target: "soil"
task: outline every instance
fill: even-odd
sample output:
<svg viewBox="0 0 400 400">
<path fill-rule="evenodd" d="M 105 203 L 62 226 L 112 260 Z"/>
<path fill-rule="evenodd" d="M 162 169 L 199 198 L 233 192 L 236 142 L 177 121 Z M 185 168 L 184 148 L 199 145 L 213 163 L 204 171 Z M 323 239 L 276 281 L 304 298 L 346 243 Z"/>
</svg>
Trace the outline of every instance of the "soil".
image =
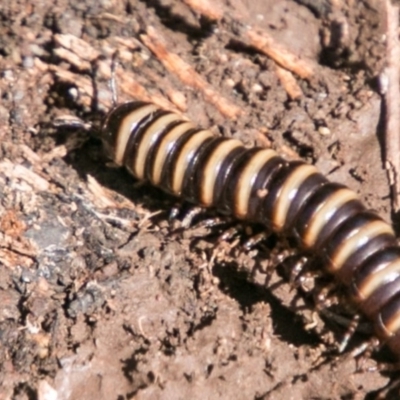
<svg viewBox="0 0 400 400">
<path fill-rule="evenodd" d="M 174 0 L 94 0 L 22 1 L 3 0 L 0 5 L 0 139 L 0 236 L 0 399 L 30 400 L 125 399 L 345 399 L 400 398 L 395 372 L 389 372 L 393 357 L 385 349 L 355 357 L 353 350 L 371 338 L 369 324 L 363 322 L 342 353 L 337 351 L 354 311 L 338 287 L 314 265 L 293 284 L 289 273 L 302 254 L 274 235 L 247 251 L 243 244 L 260 227 L 235 225 L 239 233 L 228 240 L 218 238 L 236 223 L 208 212 L 186 228 L 181 221 L 188 206 L 114 167 L 104 157 L 96 128 L 111 104 L 108 72 L 114 55 L 118 62 L 116 78 L 120 102 L 135 98 L 158 102 L 223 135 L 240 138 L 249 146 L 271 146 L 289 159 L 302 159 L 313 163 L 331 179 L 353 188 L 367 204 L 388 220 L 392 218 L 388 180 L 382 166 L 382 103 L 377 80 L 385 65 L 385 21 L 383 2 L 376 0 L 256 0 L 220 0 L 224 16 L 213 21 L 189 2 Z M 243 33 L 249 27 L 262 30 L 280 46 L 314 66 L 311 78 L 289 73 L 247 41 Z M 176 64 L 170 65 L 148 43 L 155 38 L 187 64 L 185 80 Z M 210 217 L 220 218 L 222 224 L 209 228 L 203 221 Z M 170 210 L 178 204 L 179 217 L 171 221 Z M 92 126 L 83 130 L 77 118 Z M 325 302 L 315 300 L 325 294 Z"/>
</svg>

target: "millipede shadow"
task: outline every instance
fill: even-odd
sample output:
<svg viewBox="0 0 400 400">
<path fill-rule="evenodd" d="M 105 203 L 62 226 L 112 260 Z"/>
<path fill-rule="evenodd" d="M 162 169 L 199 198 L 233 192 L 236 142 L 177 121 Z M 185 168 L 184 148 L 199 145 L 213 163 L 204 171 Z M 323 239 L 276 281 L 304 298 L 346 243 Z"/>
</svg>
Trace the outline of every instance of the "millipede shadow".
<svg viewBox="0 0 400 400">
<path fill-rule="evenodd" d="M 265 302 L 269 304 L 271 308 L 271 318 L 273 322 L 274 334 L 278 336 L 283 340 L 296 346 L 307 345 L 314 345 L 320 341 L 320 339 L 317 334 L 305 330 L 302 321 L 297 317 L 295 313 L 289 310 L 285 307 L 272 295 L 268 289 L 252 283 L 248 281 L 248 273 L 244 271 L 239 271 L 233 266 L 223 266 L 216 264 L 212 268 L 213 275 L 219 278 L 220 282 L 220 289 L 229 296 L 237 301 L 242 309 L 248 310 L 255 304 L 261 302 Z"/>
</svg>

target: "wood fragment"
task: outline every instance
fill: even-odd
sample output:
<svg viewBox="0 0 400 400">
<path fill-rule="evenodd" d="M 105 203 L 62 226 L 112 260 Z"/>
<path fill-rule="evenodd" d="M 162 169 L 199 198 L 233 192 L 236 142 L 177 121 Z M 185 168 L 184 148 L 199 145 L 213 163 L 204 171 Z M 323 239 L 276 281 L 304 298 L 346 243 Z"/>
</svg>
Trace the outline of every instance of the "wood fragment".
<svg viewBox="0 0 400 400">
<path fill-rule="evenodd" d="M 207 101 L 215 106 L 221 114 L 231 119 L 237 118 L 241 113 L 241 109 L 222 96 L 206 81 L 193 69 L 193 67 L 180 58 L 178 55 L 171 52 L 167 49 L 166 45 L 162 39 L 162 35 L 152 27 L 148 27 L 147 34 L 141 35 L 141 40 L 153 53 L 170 73 L 174 74 L 186 85 L 201 91 Z"/>
<path fill-rule="evenodd" d="M 138 214 L 144 214 L 148 211 L 145 211 L 139 206 L 114 191 L 103 186 L 92 176 L 88 174 L 87 177 L 87 186 L 92 198 L 91 199 L 92 203 L 97 207 L 95 208 L 103 209 L 107 208 L 118 209 L 122 209 L 122 208 L 134 210 L 138 212 Z"/>
<path fill-rule="evenodd" d="M 81 71 L 90 71 L 91 67 L 91 66 L 90 62 L 82 60 L 82 59 L 72 52 L 64 48 L 57 48 L 53 50 L 53 51 L 56 56 L 67 61 L 72 65 L 75 65 Z"/>
<path fill-rule="evenodd" d="M 37 392 L 38 400 L 57 400 L 58 398 L 58 394 L 56 390 L 44 379 L 43 379 L 38 382 L 38 388 Z"/>
<path fill-rule="evenodd" d="M 188 6 L 196 12 L 202 15 L 210 20 L 215 21 L 220 20 L 223 16 L 223 12 L 222 8 L 220 4 L 214 0 L 213 1 L 207 0 L 183 0 Z"/>
<path fill-rule="evenodd" d="M 92 61 L 96 59 L 97 73 L 99 78 L 109 81 L 111 77 L 111 64 L 106 60 L 99 60 L 99 52 L 86 42 L 71 35 L 63 35 L 59 34 L 56 41 L 61 47 L 56 48 L 54 51 L 56 55 L 75 67 L 80 70 L 89 69 L 90 67 L 88 60 Z M 136 100 L 152 102 L 161 107 L 179 113 L 181 112 L 163 96 L 156 94 L 151 94 L 136 80 L 134 72 L 127 73 L 117 65 L 116 69 L 117 83 L 119 90 L 124 96 L 123 100 Z M 93 86 L 93 82 L 89 78 L 79 74 L 74 73 L 56 65 L 49 65 L 49 69 L 54 72 L 57 78 L 61 81 L 69 83 L 75 86 L 79 89 L 80 102 L 86 107 L 90 107 L 94 95 Z M 112 107 L 111 90 L 108 96 L 101 96 L 97 100 L 101 110 L 106 111 Z M 117 41 L 122 47 L 124 52 L 128 45 L 131 48 L 137 48 L 137 43 L 125 40 Z M 107 48 L 111 54 L 117 50 L 120 54 L 120 48 Z"/>
<path fill-rule="evenodd" d="M 34 262 L 32 258 L 25 255 L 21 254 L 17 251 L 14 251 L 6 248 L 2 248 L 2 246 L 0 246 L 0 262 L 5 266 L 10 269 L 14 269 L 19 265 L 23 265 L 28 268 L 32 266 Z"/>
<path fill-rule="evenodd" d="M 97 59 L 98 59 L 101 54 L 96 50 L 87 42 L 71 34 L 56 34 L 53 36 L 55 44 L 60 48 L 63 48 L 72 52 L 77 57 L 81 60 L 92 62 Z"/>
<path fill-rule="evenodd" d="M 283 145 L 279 147 L 279 152 L 282 153 L 283 156 L 289 160 L 301 160 L 301 158 L 299 154 L 294 150 L 290 147 L 286 145 Z"/>
<path fill-rule="evenodd" d="M 16 238 L 4 232 L 0 232 L 0 249 L 2 250 L 1 255 L 7 258 L 7 254 L 11 258 L 17 257 L 21 256 L 33 259 L 37 257 L 37 251 L 36 247 L 31 240 L 23 236 Z M 10 263 L 12 266 L 18 265 Z M 4 260 L 0 258 L 1 261 L 4 262 Z"/>
<path fill-rule="evenodd" d="M 281 83 L 291 100 L 295 100 L 301 97 L 302 97 L 303 93 L 295 78 L 291 72 L 277 65 L 276 68 L 276 72 L 279 79 Z"/>
<path fill-rule="evenodd" d="M 70 145 L 67 149 L 67 146 L 63 145 L 60 145 L 55 147 L 50 151 L 42 156 L 42 162 L 47 163 L 51 162 L 53 159 L 62 158 L 66 156 L 71 150 Z"/>
<path fill-rule="evenodd" d="M 128 74 L 121 68 L 117 67 L 116 72 L 118 86 L 122 92 L 126 95 L 131 99 L 151 102 L 163 108 L 177 113 L 181 115 L 180 111 L 170 102 L 164 97 L 158 94 L 154 93 L 149 93 L 144 86 L 143 86 L 135 79 L 135 75 L 131 72 Z M 105 78 L 110 79 L 111 75 L 111 69 L 110 71 L 110 75 Z"/>
<path fill-rule="evenodd" d="M 187 109 L 187 103 L 185 95 L 181 92 L 173 89 L 172 88 L 168 90 L 167 89 L 166 93 L 171 102 L 180 110 L 184 113 Z"/>
<path fill-rule="evenodd" d="M 318 69 L 318 65 L 311 60 L 304 59 L 296 55 L 280 44 L 275 41 L 269 33 L 263 30 L 250 27 L 240 27 L 240 16 L 238 16 L 227 22 L 235 27 L 234 32 L 239 26 L 239 37 L 235 39 L 243 41 L 247 45 L 252 47 L 274 60 L 278 65 L 287 70 L 292 72 L 301 78 L 310 80 Z M 222 5 L 211 4 L 208 0 L 183 0 L 190 8 L 207 18 L 214 20 L 220 20 L 224 15 L 222 9 Z M 288 93 L 290 97 L 298 98 L 302 94 L 300 88 L 295 88 L 295 84 L 291 83 Z"/>
<path fill-rule="evenodd" d="M 391 0 L 385 0 L 386 14 L 386 40 L 387 66 L 381 75 L 381 83 L 387 79 L 387 85 L 385 88 L 381 87 L 381 91 L 383 92 L 386 111 L 385 116 L 385 167 L 387 171 L 391 192 L 392 209 L 396 214 L 400 209 L 400 150 L 400 121 L 399 117 L 400 107 L 400 88 L 399 83 L 400 73 L 399 69 L 400 51 L 400 46 L 398 37 L 399 27 L 399 6 L 391 3 Z"/>
<path fill-rule="evenodd" d="M 111 13 L 105 12 L 101 13 L 96 16 L 97 19 L 108 20 L 122 24 L 126 24 L 128 23 L 127 19 Z"/>
<path fill-rule="evenodd" d="M 118 208 L 118 204 L 113 198 L 113 192 L 105 188 L 99 184 L 95 178 L 90 175 L 87 175 L 87 186 L 89 190 L 93 195 L 93 202 L 96 207 L 101 209 L 110 207 L 111 208 Z"/>
<path fill-rule="evenodd" d="M 22 165 L 13 164 L 10 160 L 6 159 L 0 163 L 0 172 L 4 173 L 7 177 L 21 180 L 27 183 L 37 191 L 48 191 L 50 186 L 48 182 L 43 178 L 33 171 L 27 168 Z"/>
<path fill-rule="evenodd" d="M 296 55 L 275 41 L 269 33 L 264 30 L 252 28 L 247 26 L 240 28 L 240 15 L 234 15 L 234 18 L 226 18 L 228 24 L 235 27 L 234 32 L 239 26 L 239 40 L 243 40 L 247 44 L 274 60 L 280 66 L 285 69 L 294 73 L 303 79 L 311 79 L 314 75 L 317 69 L 317 64 L 309 60 L 304 59 Z M 200 14 L 205 17 L 212 20 L 221 20 L 224 15 L 221 4 L 216 3 L 212 3 L 208 0 L 183 0 L 187 5 Z M 297 96 L 300 91 L 297 90 L 291 94 Z"/>
<path fill-rule="evenodd" d="M 26 160 L 33 165 L 37 165 L 40 164 L 41 160 L 41 157 L 29 147 L 27 145 L 23 144 L 22 143 L 19 147 L 23 156 L 25 159 Z"/>
<path fill-rule="evenodd" d="M 48 73 L 50 69 L 49 68 L 49 64 L 46 63 L 41 60 L 37 57 L 35 57 L 34 60 L 34 64 L 35 68 L 39 70 L 42 74 L 44 74 Z"/>
<path fill-rule="evenodd" d="M 117 36 L 114 38 L 116 43 L 121 45 L 132 51 L 137 50 L 141 48 L 143 48 L 143 46 L 140 42 L 140 41 L 133 37 L 128 38 L 124 37 Z"/>
<path fill-rule="evenodd" d="M 269 33 L 263 30 L 246 27 L 246 28 L 240 30 L 242 34 L 241 39 L 244 39 L 247 44 L 274 60 L 277 64 L 299 76 L 301 78 L 310 80 L 315 74 L 317 70 L 317 65 L 310 60 L 307 60 L 300 57 L 291 52 L 283 46 L 275 41 L 269 34 Z"/>
</svg>

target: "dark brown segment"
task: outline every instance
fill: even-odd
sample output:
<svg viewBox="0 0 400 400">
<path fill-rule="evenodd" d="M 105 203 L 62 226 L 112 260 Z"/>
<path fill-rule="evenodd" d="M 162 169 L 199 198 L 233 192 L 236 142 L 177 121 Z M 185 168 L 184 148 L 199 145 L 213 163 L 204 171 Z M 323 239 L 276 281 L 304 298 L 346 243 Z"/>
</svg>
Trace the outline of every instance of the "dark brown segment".
<svg viewBox="0 0 400 400">
<path fill-rule="evenodd" d="M 314 174 L 305 179 L 303 183 L 300 186 L 297 192 L 291 202 L 288 212 L 285 226 L 284 230 L 290 232 L 295 221 L 298 215 L 301 211 L 303 207 L 307 204 L 308 199 L 320 188 L 329 181 L 321 174 Z"/>
<path fill-rule="evenodd" d="M 400 277 L 398 277 L 390 282 L 386 282 L 378 289 L 366 300 L 359 305 L 360 310 L 369 318 L 374 318 L 390 300 L 392 298 L 400 294 Z"/>
<path fill-rule="evenodd" d="M 360 228 L 369 223 L 375 221 L 380 220 L 376 213 L 369 211 L 363 211 L 347 219 L 332 236 L 324 249 L 321 249 L 325 256 L 330 260 L 336 251 L 346 240 L 353 231 Z M 329 267 L 330 262 L 329 260 L 328 265 Z M 354 249 L 355 252 L 358 249 Z"/>
<path fill-rule="evenodd" d="M 240 172 L 245 168 L 248 162 L 254 154 L 261 150 L 259 148 L 254 148 L 250 149 L 246 149 L 235 161 L 232 165 L 229 172 L 226 176 L 225 181 L 223 187 L 223 192 L 220 197 L 218 205 L 219 210 L 224 213 L 233 213 L 234 209 L 234 205 L 235 193 L 237 186 L 238 180 L 240 176 Z"/>
<path fill-rule="evenodd" d="M 304 233 L 308 227 L 310 222 L 314 215 L 317 211 L 319 206 L 323 204 L 328 200 L 330 196 L 340 189 L 344 188 L 346 186 L 335 183 L 329 182 L 317 188 L 317 189 L 308 199 L 306 203 L 299 211 L 297 217 L 294 222 L 293 227 L 293 231 L 295 235 L 301 243 Z"/>
<path fill-rule="evenodd" d="M 153 174 L 154 161 L 154 157 L 158 147 L 160 143 L 169 132 L 174 128 L 182 124 L 186 123 L 186 121 L 178 120 L 171 123 L 165 126 L 158 138 L 153 142 L 146 158 L 146 164 L 145 173 L 146 179 L 150 180 Z M 189 130 L 182 134 L 178 140 L 173 143 L 173 145 L 170 149 L 170 152 L 166 159 L 165 166 L 167 167 L 169 157 L 173 155 L 179 146 L 179 144 L 183 142 L 193 135 L 197 130 L 193 129 L 189 129 Z M 161 187 L 170 190 L 170 186 L 167 181 L 161 178 Z M 164 168 L 165 172 L 167 168 Z"/>
<path fill-rule="evenodd" d="M 287 213 L 285 225 L 283 231 L 289 231 L 297 217 L 300 210 L 305 205 L 307 200 L 315 191 L 328 182 L 324 176 L 320 174 L 313 174 L 308 176 L 301 182 L 293 199 L 289 200 L 290 204 Z M 275 216 L 273 215 L 277 201 L 281 201 L 280 196 L 280 192 L 287 180 L 298 168 L 306 164 L 300 161 L 292 161 L 287 165 L 280 169 L 272 179 L 268 185 L 269 187 L 268 193 L 264 200 L 263 209 L 265 218 L 269 221 L 273 220 Z"/>
<path fill-rule="evenodd" d="M 378 316 L 379 319 L 385 327 L 388 327 L 388 323 L 389 324 L 391 319 L 399 312 L 400 308 L 400 293 L 392 298 L 382 307 Z M 379 324 L 380 323 L 376 322 L 377 327 L 379 328 Z M 399 352 L 396 354 L 400 354 L 400 349 L 399 347 Z M 397 333 L 395 332 L 390 332 L 393 333 Z"/>
<path fill-rule="evenodd" d="M 337 277 L 344 283 L 348 285 L 352 282 L 357 285 L 359 281 L 365 278 L 365 276 L 375 271 L 375 268 L 379 268 L 383 263 L 391 261 L 400 256 L 400 249 L 392 246 L 396 246 L 396 240 L 393 235 L 383 234 L 375 237 L 369 240 L 365 245 L 360 248 L 355 250 L 337 273 Z"/>
<path fill-rule="evenodd" d="M 229 182 L 232 181 L 232 174 L 235 170 L 235 166 L 239 164 L 245 154 L 249 152 L 249 150 L 243 147 L 240 147 L 235 149 L 226 155 L 216 179 L 215 185 L 213 193 L 213 203 L 216 208 L 221 211 L 224 211 L 223 196 L 226 191 L 226 187 Z"/>
<path fill-rule="evenodd" d="M 123 119 L 132 112 L 146 105 L 148 105 L 151 103 L 136 101 L 134 102 L 128 102 L 120 105 L 114 108 L 110 111 L 106 117 L 101 130 L 101 138 L 103 142 L 109 157 L 113 156 L 120 125 Z"/>
<path fill-rule="evenodd" d="M 138 121 L 138 125 L 136 125 L 136 129 L 131 132 L 129 139 L 125 148 L 123 159 L 123 163 L 127 168 L 131 168 L 135 159 L 136 159 L 138 147 L 140 144 L 142 136 L 144 135 L 151 124 L 157 121 L 157 119 L 170 113 L 164 110 L 160 110 L 144 118 L 140 121 Z M 162 130 L 165 132 L 168 127 L 166 127 Z"/>
<path fill-rule="evenodd" d="M 220 143 L 227 139 L 220 137 L 214 137 L 207 140 L 197 150 L 194 154 L 188 165 L 188 169 L 185 173 L 183 184 L 182 196 L 187 200 L 194 203 L 198 203 L 200 198 L 201 182 L 202 170 L 206 161 L 211 153 Z"/>
<path fill-rule="evenodd" d="M 273 221 L 273 217 L 274 209 L 276 203 L 278 199 L 279 192 L 282 186 L 288 178 L 299 166 L 304 165 L 303 162 L 296 161 L 288 164 L 281 168 L 270 180 L 268 184 L 268 192 L 264 199 L 263 204 L 263 214 L 264 218 L 268 221 Z"/>
<path fill-rule="evenodd" d="M 176 160 L 182 148 L 189 139 L 198 132 L 201 130 L 198 128 L 195 129 L 190 129 L 180 136 L 178 140 L 176 140 L 165 160 L 165 166 L 162 172 L 160 185 L 166 192 L 172 193 L 172 181 L 175 169 L 181 167 L 176 164 Z M 152 157 L 155 152 L 156 146 L 154 146 Z M 154 161 L 152 158 L 152 165 Z M 184 121 L 181 122 L 184 123 Z"/>
<path fill-rule="evenodd" d="M 286 161 L 280 157 L 276 157 L 269 160 L 259 172 L 254 184 L 253 187 L 249 202 L 249 219 L 253 221 L 262 223 L 270 227 L 271 225 L 271 221 L 265 213 L 264 208 L 265 198 L 271 188 L 271 183 L 276 175 L 283 168 L 287 165 Z"/>
<path fill-rule="evenodd" d="M 350 218 L 357 214 L 366 210 L 362 203 L 357 200 L 352 200 L 342 205 L 332 216 L 322 229 L 315 243 L 315 248 L 319 249 L 324 248 L 329 241 L 331 237 L 340 227 L 344 223 Z"/>
</svg>

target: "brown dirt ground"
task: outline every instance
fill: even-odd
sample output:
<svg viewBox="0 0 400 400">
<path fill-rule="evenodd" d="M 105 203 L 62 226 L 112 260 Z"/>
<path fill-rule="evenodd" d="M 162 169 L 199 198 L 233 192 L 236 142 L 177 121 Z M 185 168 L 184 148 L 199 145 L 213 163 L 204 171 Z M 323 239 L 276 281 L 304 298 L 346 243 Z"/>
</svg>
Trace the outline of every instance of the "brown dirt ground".
<svg viewBox="0 0 400 400">
<path fill-rule="evenodd" d="M 0 399 L 37 400 L 114 399 L 347 399 L 400 398 L 398 389 L 390 386 L 399 374 L 376 369 L 378 361 L 389 362 L 393 359 L 384 351 L 357 361 L 350 352 L 369 336 L 357 333 L 344 353 L 337 354 L 337 345 L 347 329 L 338 323 L 349 311 L 339 289 L 329 295 L 331 315 L 316 312 L 313 298 L 329 286 L 329 279 L 312 271 L 303 277 L 300 292 L 286 282 L 292 258 L 285 244 L 273 237 L 248 252 L 234 242 L 247 237 L 244 232 L 229 242 L 217 240 L 224 228 L 180 228 L 179 221 L 169 222 L 168 212 L 177 201 L 153 188 L 136 182 L 124 171 L 106 166 L 99 141 L 81 130 L 53 127 L 55 116 L 75 115 L 97 124 L 111 103 L 106 74 L 113 53 L 119 49 L 118 82 L 121 102 L 133 97 L 154 99 L 182 112 L 199 124 L 252 145 L 271 146 L 289 158 L 301 158 L 314 163 L 329 177 L 355 189 L 368 205 L 390 218 L 389 190 L 381 159 L 380 133 L 382 102 L 377 89 L 377 78 L 385 62 L 384 18 L 380 0 L 319 1 L 267 0 L 228 0 L 219 2 L 226 18 L 213 24 L 180 0 L 90 0 L 26 1 L 3 0 L 0 4 L 0 133 L 1 139 L 0 190 Z M 292 77 L 301 95 L 292 101 L 274 61 L 254 49 L 243 38 L 243 27 L 260 27 L 280 44 L 316 67 L 311 78 Z M 209 85 L 212 96 L 180 79 L 174 70 L 168 70 L 145 42 L 152 29 L 168 48 L 193 68 Z M 65 40 L 82 39 L 68 50 Z M 227 100 L 228 112 L 217 107 Z M 239 117 L 228 116 L 237 108 Z"/>
</svg>

